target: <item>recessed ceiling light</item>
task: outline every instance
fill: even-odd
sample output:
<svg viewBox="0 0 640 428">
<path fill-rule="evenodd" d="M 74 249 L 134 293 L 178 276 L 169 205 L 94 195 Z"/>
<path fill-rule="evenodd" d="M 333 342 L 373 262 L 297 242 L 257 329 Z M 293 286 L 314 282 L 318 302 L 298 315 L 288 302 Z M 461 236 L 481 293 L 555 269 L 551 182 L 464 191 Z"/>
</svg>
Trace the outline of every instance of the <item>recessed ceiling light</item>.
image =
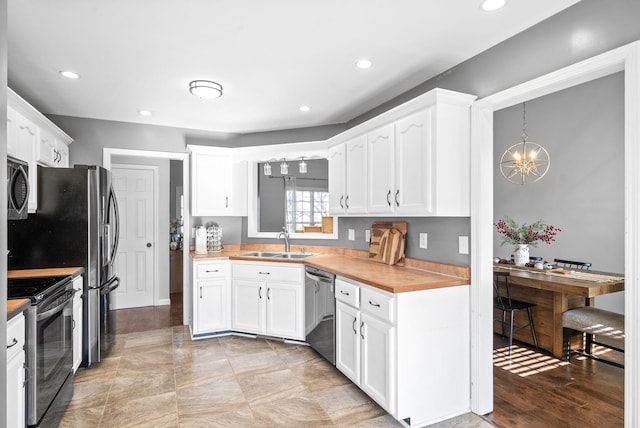
<svg viewBox="0 0 640 428">
<path fill-rule="evenodd" d="M 311 110 L 311 108 L 310 107 L 306 105 L 303 105 L 299 107 L 299 110 L 302 112 L 307 112 Z"/>
<path fill-rule="evenodd" d="M 77 79 L 81 76 L 77 73 L 72 71 L 66 70 L 61 70 L 63 71 L 59 71 L 59 74 L 66 78 L 71 79 Z"/>
<path fill-rule="evenodd" d="M 362 59 L 356 62 L 356 66 L 361 69 L 367 69 L 371 67 L 372 66 L 372 62 L 370 60 L 366 59 Z"/>
<path fill-rule="evenodd" d="M 505 5 L 506 1 L 507 0 L 483 0 L 481 4 L 481 9 L 488 12 L 493 11 L 500 9 Z"/>
<path fill-rule="evenodd" d="M 143 110 L 138 110 L 138 114 L 142 116 L 151 116 L 152 114 L 153 113 L 149 110 L 147 110 L 141 109 Z"/>
<path fill-rule="evenodd" d="M 222 85 L 216 82 L 205 80 L 194 80 L 189 83 L 189 91 L 195 96 L 200 98 L 211 99 L 221 97 L 223 89 Z"/>
</svg>

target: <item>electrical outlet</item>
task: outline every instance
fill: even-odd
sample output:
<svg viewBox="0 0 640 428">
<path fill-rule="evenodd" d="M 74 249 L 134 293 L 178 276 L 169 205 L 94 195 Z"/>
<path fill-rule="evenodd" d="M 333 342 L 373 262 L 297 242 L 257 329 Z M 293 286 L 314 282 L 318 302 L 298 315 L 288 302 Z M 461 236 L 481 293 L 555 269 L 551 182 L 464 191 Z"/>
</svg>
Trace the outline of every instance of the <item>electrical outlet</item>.
<svg viewBox="0 0 640 428">
<path fill-rule="evenodd" d="M 368 229 L 366 230 L 365 231 L 365 242 L 370 242 L 370 230 Z"/>
<path fill-rule="evenodd" d="M 353 229 L 348 229 L 348 240 L 352 241 L 355 240 L 355 230 Z"/>
<path fill-rule="evenodd" d="M 419 236 L 419 247 L 423 249 L 427 249 L 427 233 L 420 233 Z"/>
<path fill-rule="evenodd" d="M 459 236 L 459 253 L 462 254 L 469 254 L 469 237 L 467 236 Z"/>
</svg>

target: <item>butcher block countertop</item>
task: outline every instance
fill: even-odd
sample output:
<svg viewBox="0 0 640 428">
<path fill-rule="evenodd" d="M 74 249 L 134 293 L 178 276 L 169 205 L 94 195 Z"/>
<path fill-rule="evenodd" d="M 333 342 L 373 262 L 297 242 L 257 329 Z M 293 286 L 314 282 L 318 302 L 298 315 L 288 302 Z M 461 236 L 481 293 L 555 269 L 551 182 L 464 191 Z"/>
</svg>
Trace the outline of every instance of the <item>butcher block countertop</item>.
<svg viewBox="0 0 640 428">
<path fill-rule="evenodd" d="M 241 254 L 256 251 L 282 251 L 282 246 L 253 244 L 227 245 L 222 252 L 203 254 L 190 253 L 193 260 L 235 260 L 283 263 L 297 263 L 309 265 L 392 293 L 399 293 L 455 286 L 469 285 L 470 279 L 470 272 L 469 267 L 407 258 L 405 267 L 387 265 L 368 260 L 368 251 L 329 247 L 316 247 L 304 246 L 304 252 L 320 254 L 299 260 L 247 257 L 242 257 Z M 302 247 L 292 245 L 291 252 L 301 252 Z"/>
<path fill-rule="evenodd" d="M 7 321 L 26 310 L 30 305 L 30 299 L 11 299 L 7 301 Z"/>
<path fill-rule="evenodd" d="M 7 274 L 7 278 L 22 278 L 29 277 L 52 276 L 61 276 L 70 275 L 74 278 L 80 275 L 84 272 L 84 268 L 80 267 L 67 267 L 65 268 L 51 268 L 35 269 L 13 270 L 9 270 Z"/>
<path fill-rule="evenodd" d="M 6 273 L 8 278 L 20 278 L 46 276 L 59 276 L 70 275 L 74 278 L 80 275 L 84 272 L 84 268 L 80 267 L 70 267 L 66 268 L 56 268 L 34 269 L 14 270 L 10 270 Z M 28 308 L 30 304 L 29 299 L 7 299 L 7 320 L 22 312 Z"/>
</svg>

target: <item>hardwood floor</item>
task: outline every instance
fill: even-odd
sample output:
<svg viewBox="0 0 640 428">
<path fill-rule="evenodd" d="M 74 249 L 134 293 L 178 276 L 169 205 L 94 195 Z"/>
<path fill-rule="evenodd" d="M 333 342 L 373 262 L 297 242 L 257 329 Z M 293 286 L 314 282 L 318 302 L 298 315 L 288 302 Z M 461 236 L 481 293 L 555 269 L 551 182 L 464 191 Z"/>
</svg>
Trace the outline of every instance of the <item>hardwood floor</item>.
<svg viewBox="0 0 640 428">
<path fill-rule="evenodd" d="M 307 347 L 284 347 L 278 342 L 261 339 L 225 338 L 191 342 L 187 328 L 182 326 L 182 294 L 171 294 L 172 306 L 129 309 L 117 311 L 117 329 L 120 340 L 115 353 L 98 367 L 77 374 L 76 394 L 61 426 L 109 426 L 117 421 L 105 417 L 112 409 L 120 426 L 152 426 L 156 423 L 165 423 L 169 426 L 293 426 L 359 426 L 400 427 L 398 423 L 387 415 L 339 373 L 323 362 Z M 573 357 L 569 363 L 555 359 L 548 353 L 528 348 L 523 343 L 516 343 L 510 359 L 506 356 L 506 340 L 495 334 L 494 341 L 494 413 L 480 417 L 470 414 L 434 425 L 438 427 L 485 427 L 491 425 L 501 427 L 623 427 L 624 370 L 598 362 Z M 226 376 L 222 385 L 213 378 L 200 382 L 198 373 L 206 373 L 210 364 L 233 367 L 235 375 L 234 391 L 246 398 L 247 402 L 233 404 L 241 410 L 228 411 L 228 402 L 217 414 L 214 410 L 215 391 L 233 381 Z M 290 398 L 284 389 L 271 407 L 262 405 L 271 402 L 271 397 L 253 397 L 254 391 L 248 383 L 257 373 L 258 368 L 261 376 L 285 370 L 295 393 Z M 209 382 L 207 403 L 208 413 L 190 417 L 190 408 L 181 396 L 190 391 L 178 375 L 202 363 L 191 379 L 203 394 L 202 383 Z M 162 369 L 171 359 L 175 378 L 157 386 L 164 373 L 145 377 L 149 364 L 139 365 L 136 360 L 155 359 L 166 356 L 166 360 L 150 365 Z M 300 405 L 306 410 L 294 420 L 277 414 L 283 408 Z M 151 415 L 159 412 L 156 402 L 166 402 L 174 409 L 160 420 Z M 130 413 L 119 405 L 128 402 L 127 394 L 136 399 Z M 331 394 L 346 394 L 341 401 L 330 400 Z M 243 375 L 245 358 L 252 376 Z M 165 350 L 167 344 L 172 344 L 173 352 Z M 268 367 L 272 363 L 277 366 L 273 371 Z M 316 383 L 321 379 L 323 383 L 316 389 Z M 148 415 L 144 407 L 152 406 Z M 192 359 L 204 357 L 202 361 Z"/>
<path fill-rule="evenodd" d="M 518 342 L 514 347 L 510 361 L 506 354 L 507 342 L 500 335 L 494 335 L 494 412 L 486 417 L 499 427 L 623 427 L 624 407 L 624 370 L 604 363 L 573 356 L 570 363 L 556 359 L 545 351 L 538 351 Z"/>
</svg>

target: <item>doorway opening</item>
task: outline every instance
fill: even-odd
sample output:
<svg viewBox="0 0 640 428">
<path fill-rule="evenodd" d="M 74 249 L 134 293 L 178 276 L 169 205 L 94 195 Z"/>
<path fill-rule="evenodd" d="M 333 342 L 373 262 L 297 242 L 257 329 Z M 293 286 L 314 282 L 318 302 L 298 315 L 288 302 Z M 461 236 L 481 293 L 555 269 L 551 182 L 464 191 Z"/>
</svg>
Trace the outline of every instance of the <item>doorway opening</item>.
<svg viewBox="0 0 640 428">
<path fill-rule="evenodd" d="M 188 250 L 173 254 L 173 263 L 170 262 L 171 256 L 171 223 L 168 221 L 164 223 L 158 222 L 155 228 L 155 235 L 163 245 L 155 245 L 160 256 L 158 266 L 165 262 L 165 268 L 174 265 L 174 276 L 178 276 L 173 285 L 175 293 L 170 293 L 171 287 L 171 281 L 166 281 L 166 293 L 161 306 L 121 310 L 118 315 L 125 329 L 143 328 L 144 322 L 157 327 L 176 325 L 186 325 L 190 324 L 191 304 L 191 296 L 189 270 L 189 255 Z M 174 175 L 181 175 L 181 179 L 175 176 L 173 181 L 175 188 L 189 189 L 189 153 L 162 152 L 124 149 L 104 148 L 103 153 L 103 166 L 109 170 L 115 161 L 119 162 L 123 159 L 128 159 L 130 163 L 158 160 L 176 161 Z M 182 192 L 181 204 L 182 220 L 182 227 L 181 240 L 184 247 L 188 249 L 190 225 L 189 192 Z M 170 191 L 171 184 L 165 186 L 167 197 L 167 203 L 159 210 L 166 210 L 167 218 L 173 217 L 178 210 L 171 201 L 176 201 L 175 193 Z M 170 177 L 165 177 L 166 183 L 172 183 Z M 168 166 L 166 174 L 171 177 L 170 170 Z M 171 277 L 171 270 L 167 270 L 167 277 Z M 136 319 L 128 323 L 127 319 Z M 168 195 L 174 194 L 173 198 Z"/>
</svg>

